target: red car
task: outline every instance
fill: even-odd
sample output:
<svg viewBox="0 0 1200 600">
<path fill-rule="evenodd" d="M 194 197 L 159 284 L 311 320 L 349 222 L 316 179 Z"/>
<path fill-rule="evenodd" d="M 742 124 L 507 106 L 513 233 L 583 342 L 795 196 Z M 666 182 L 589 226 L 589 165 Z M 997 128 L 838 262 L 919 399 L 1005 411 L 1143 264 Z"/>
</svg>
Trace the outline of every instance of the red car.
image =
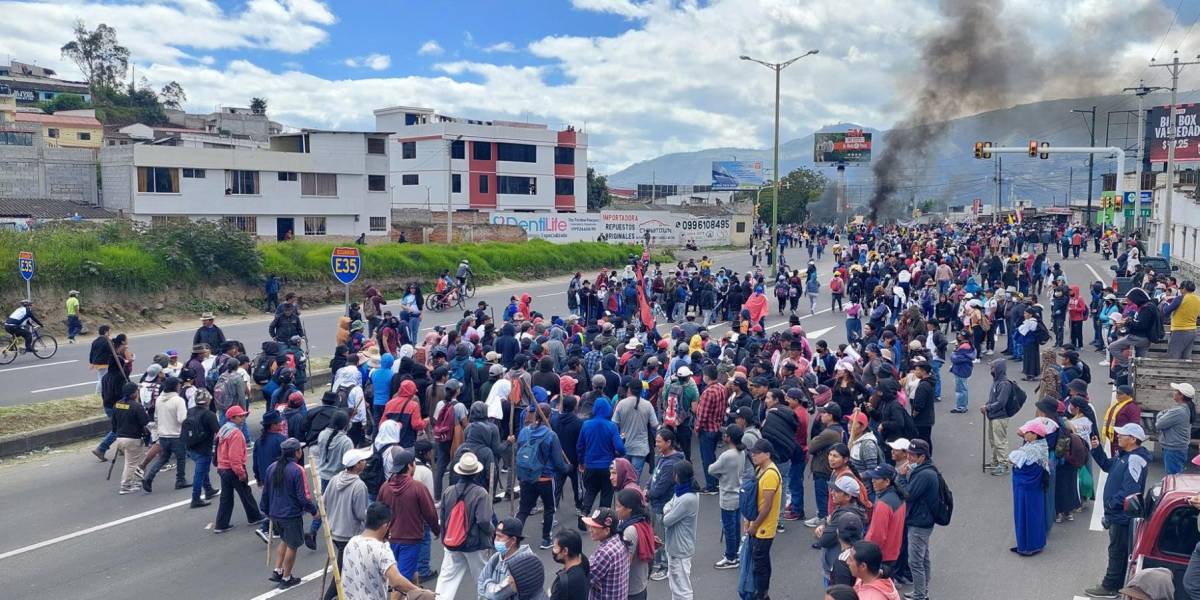
<svg viewBox="0 0 1200 600">
<path fill-rule="evenodd" d="M 1181 582 L 1190 558 L 1200 538 L 1197 519 L 1200 510 L 1189 503 L 1189 499 L 1200 494 L 1200 475 L 1182 474 L 1165 477 L 1145 494 L 1144 500 L 1126 499 L 1126 511 L 1134 516 L 1130 559 L 1127 571 L 1127 580 L 1141 569 L 1163 567 L 1171 570 L 1174 576 L 1176 600 L 1189 600 Z"/>
</svg>

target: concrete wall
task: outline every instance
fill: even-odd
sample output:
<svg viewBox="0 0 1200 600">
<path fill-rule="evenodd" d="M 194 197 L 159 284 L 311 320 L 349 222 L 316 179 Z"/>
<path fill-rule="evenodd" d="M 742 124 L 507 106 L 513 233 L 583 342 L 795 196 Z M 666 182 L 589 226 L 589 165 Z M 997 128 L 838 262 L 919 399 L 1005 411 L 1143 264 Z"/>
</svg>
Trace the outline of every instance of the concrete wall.
<svg viewBox="0 0 1200 600">
<path fill-rule="evenodd" d="M 0 145 L 0 198 L 9 199 L 32 198 L 47 198 L 95 205 L 98 200 L 96 176 L 96 153 L 88 149 L 48 147 L 44 145 L 41 128 L 36 126 L 22 130 L 34 130 L 34 146 L 14 146 Z"/>
</svg>

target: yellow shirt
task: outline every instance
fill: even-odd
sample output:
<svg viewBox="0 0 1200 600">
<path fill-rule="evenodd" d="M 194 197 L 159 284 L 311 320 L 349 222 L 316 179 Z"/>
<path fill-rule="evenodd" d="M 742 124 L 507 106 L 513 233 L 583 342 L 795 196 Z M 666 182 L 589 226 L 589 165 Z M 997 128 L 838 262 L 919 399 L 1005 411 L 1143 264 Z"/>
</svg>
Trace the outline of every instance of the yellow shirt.
<svg viewBox="0 0 1200 600">
<path fill-rule="evenodd" d="M 80 303 L 77 297 L 69 297 L 66 302 L 66 312 L 67 316 L 76 316 L 78 313 Z"/>
<path fill-rule="evenodd" d="M 1197 329 L 1197 319 L 1200 314 L 1200 299 L 1193 293 L 1185 293 L 1179 307 L 1171 313 L 1170 331 L 1190 331 Z"/>
<path fill-rule="evenodd" d="M 762 522 L 754 536 L 759 539 L 772 539 L 776 536 L 780 513 L 781 503 L 783 496 L 780 473 L 772 462 L 765 470 L 760 470 L 758 477 L 757 492 L 756 500 L 761 509 L 764 493 L 772 489 L 775 493 L 767 516 Z"/>
</svg>

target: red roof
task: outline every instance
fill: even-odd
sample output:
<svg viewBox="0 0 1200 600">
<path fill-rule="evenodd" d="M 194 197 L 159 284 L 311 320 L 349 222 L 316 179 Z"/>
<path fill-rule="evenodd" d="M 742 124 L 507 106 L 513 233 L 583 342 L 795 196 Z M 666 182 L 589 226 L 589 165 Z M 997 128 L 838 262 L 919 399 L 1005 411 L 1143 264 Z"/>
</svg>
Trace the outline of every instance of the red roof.
<svg viewBox="0 0 1200 600">
<path fill-rule="evenodd" d="M 22 112 L 16 112 L 14 121 L 19 122 L 42 123 L 40 124 L 96 128 L 102 128 L 101 123 L 93 117 L 75 116 L 46 114 Z"/>
</svg>

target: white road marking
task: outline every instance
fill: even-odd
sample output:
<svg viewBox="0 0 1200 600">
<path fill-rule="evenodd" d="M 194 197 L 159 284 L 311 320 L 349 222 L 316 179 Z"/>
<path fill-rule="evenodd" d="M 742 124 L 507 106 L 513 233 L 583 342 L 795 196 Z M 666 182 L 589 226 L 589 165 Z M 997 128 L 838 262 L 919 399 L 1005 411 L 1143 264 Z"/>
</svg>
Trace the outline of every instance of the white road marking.
<svg viewBox="0 0 1200 600">
<path fill-rule="evenodd" d="M 1104 280 L 1092 265 L 1088 263 L 1084 263 L 1085 267 L 1089 270 L 1096 279 L 1103 282 Z"/>
<path fill-rule="evenodd" d="M 321 569 L 304 576 L 300 579 L 300 583 L 292 587 L 285 589 L 275 589 L 254 597 L 250 600 L 265 600 L 276 597 L 291 590 L 299 588 L 304 584 L 314 580 L 322 576 L 326 569 Z"/>
<path fill-rule="evenodd" d="M 42 363 L 0 370 L 0 374 L 12 371 L 15 371 L 33 368 L 45 367 L 79 362 L 78 358 L 71 360 L 58 361 L 50 363 Z"/>
<path fill-rule="evenodd" d="M 31 393 L 37 393 L 60 390 L 88 385 L 96 385 L 97 381 L 91 381 L 54 387 L 32 390 Z"/>
<path fill-rule="evenodd" d="M 816 340 L 820 338 L 820 337 L 836 328 L 836 326 L 831 326 L 831 327 L 820 329 L 810 332 L 806 332 L 806 336 L 810 339 Z"/>
<path fill-rule="evenodd" d="M 1093 531 L 1101 531 L 1104 529 L 1101 523 L 1103 515 L 1103 490 L 1108 474 L 1098 467 L 1095 470 L 1095 478 L 1093 488 L 1094 492 L 1098 499 L 1094 501 L 1089 525 L 1089 529 Z M 1107 440 L 1102 440 L 1101 444 L 1104 449 L 1106 456 L 1111 456 L 1109 444 Z M 1116 393 L 1115 390 L 1111 393 L 1110 403 L 1116 403 Z"/>
<path fill-rule="evenodd" d="M 536 298 L 544 298 L 562 295 L 566 295 L 566 291 L 560 291 L 562 292 L 557 292 L 553 293 L 538 295 L 534 297 Z"/>
</svg>

